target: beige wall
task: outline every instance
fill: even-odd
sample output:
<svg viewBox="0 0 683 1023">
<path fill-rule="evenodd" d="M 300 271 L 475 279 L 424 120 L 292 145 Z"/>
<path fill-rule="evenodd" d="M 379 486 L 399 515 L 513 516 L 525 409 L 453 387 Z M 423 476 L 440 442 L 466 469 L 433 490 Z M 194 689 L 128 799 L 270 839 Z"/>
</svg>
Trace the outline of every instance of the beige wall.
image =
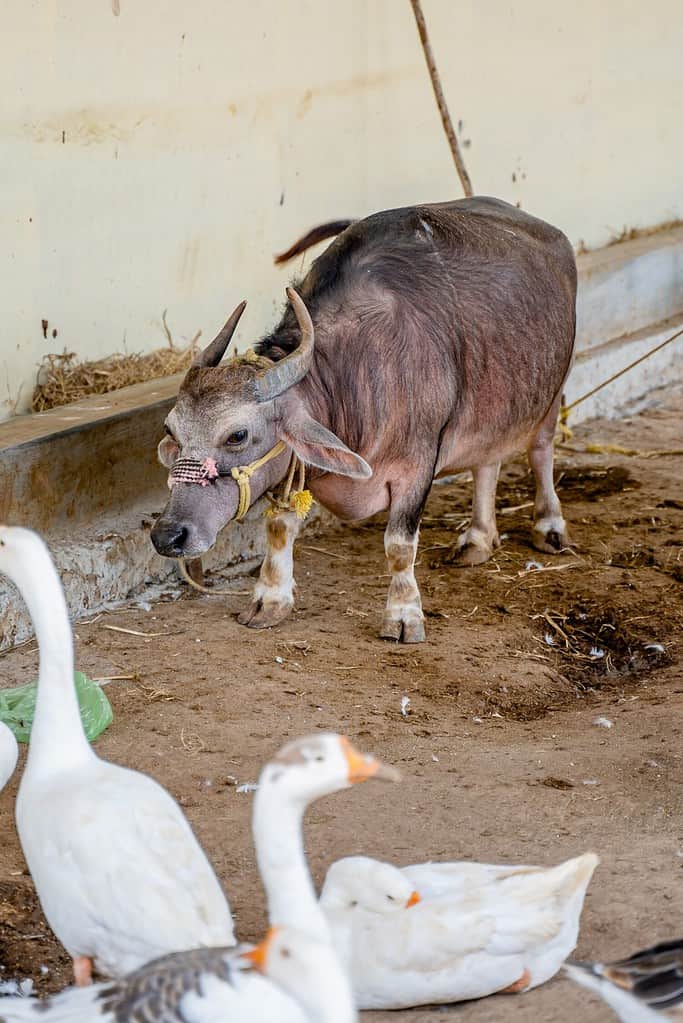
<svg viewBox="0 0 683 1023">
<path fill-rule="evenodd" d="M 0 230 L 4 249 L 0 351 L 0 418 L 26 406 L 40 357 L 64 347 L 90 359 L 124 348 L 141 351 L 164 342 L 160 319 L 163 308 L 178 339 L 201 328 L 207 340 L 242 296 L 250 302 L 238 344 L 273 324 L 290 271 L 275 271 L 270 256 L 316 222 L 398 205 L 460 196 L 460 191 L 429 86 L 408 0 L 120 0 L 119 16 L 114 15 L 115 0 L 5 0 L 0 46 Z M 454 120 L 462 119 L 467 163 L 477 192 L 502 196 L 562 226 L 575 244 L 601 245 L 627 227 L 650 225 L 683 216 L 681 98 L 683 91 L 680 0 L 597 0 L 567 4 L 546 0 L 470 2 L 422 0 Z M 43 339 L 41 319 L 59 335 Z"/>
</svg>

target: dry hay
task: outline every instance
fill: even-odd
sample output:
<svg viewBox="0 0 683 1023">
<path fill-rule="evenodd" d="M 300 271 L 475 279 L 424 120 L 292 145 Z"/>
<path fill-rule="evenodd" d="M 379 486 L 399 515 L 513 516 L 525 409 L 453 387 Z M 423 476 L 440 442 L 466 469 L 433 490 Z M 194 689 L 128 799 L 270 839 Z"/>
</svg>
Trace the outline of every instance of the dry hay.
<svg viewBox="0 0 683 1023">
<path fill-rule="evenodd" d="M 75 352 L 51 353 L 44 356 L 37 375 L 37 379 L 32 398 L 32 412 L 41 412 L 77 401 L 87 396 L 107 393 L 134 384 L 187 371 L 196 352 L 196 344 L 201 332 L 197 333 L 188 347 L 180 348 L 175 345 L 163 314 L 162 319 L 168 342 L 167 346 L 145 354 L 116 353 L 99 360 L 79 362 Z"/>
</svg>

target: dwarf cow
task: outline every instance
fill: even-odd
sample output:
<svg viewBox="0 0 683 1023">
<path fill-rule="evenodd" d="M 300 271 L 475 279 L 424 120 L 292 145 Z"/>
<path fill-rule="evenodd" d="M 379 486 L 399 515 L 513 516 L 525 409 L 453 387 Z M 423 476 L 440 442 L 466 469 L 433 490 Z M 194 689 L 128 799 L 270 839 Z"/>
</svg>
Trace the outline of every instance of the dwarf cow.
<svg viewBox="0 0 683 1023">
<path fill-rule="evenodd" d="M 456 541 L 455 561 L 464 566 L 485 562 L 499 542 L 494 513 L 500 461 L 525 448 L 537 482 L 532 535 L 535 548 L 553 554 L 568 545 L 566 526 L 553 482 L 553 439 L 564 382 L 570 368 L 575 332 L 576 267 L 571 246 L 561 231 L 501 201 L 482 197 L 381 212 L 356 222 L 338 222 L 315 229 L 289 250 L 293 256 L 316 240 L 338 234 L 293 292 L 280 324 L 248 354 L 221 361 L 245 304 L 239 305 L 218 337 L 200 354 L 184 380 L 159 447 L 159 458 L 170 470 L 171 495 L 151 534 L 159 554 L 194 558 L 212 546 L 219 530 L 235 517 L 241 517 L 253 501 L 291 475 L 301 460 L 314 498 L 343 520 L 358 520 L 388 510 L 385 547 L 391 578 L 380 636 L 412 643 L 424 640 L 424 621 L 414 569 L 420 519 L 434 477 L 469 468 L 475 477 L 471 526 Z M 280 501 L 267 521 L 268 549 L 251 603 L 239 620 L 252 628 L 270 627 L 288 616 L 294 601 L 292 553 L 299 522 L 293 502 Z"/>
</svg>

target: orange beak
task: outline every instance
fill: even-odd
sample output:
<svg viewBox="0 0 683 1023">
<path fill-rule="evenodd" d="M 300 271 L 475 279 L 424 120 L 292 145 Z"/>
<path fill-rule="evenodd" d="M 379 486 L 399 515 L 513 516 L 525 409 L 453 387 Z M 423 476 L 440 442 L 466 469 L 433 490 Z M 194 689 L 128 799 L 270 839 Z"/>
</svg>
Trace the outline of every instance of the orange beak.
<svg viewBox="0 0 683 1023">
<path fill-rule="evenodd" d="M 255 969 L 262 973 L 265 971 L 270 945 L 278 930 L 277 928 L 270 928 L 267 932 L 263 940 L 251 950 L 243 954 L 241 958 L 249 961 Z"/>
<path fill-rule="evenodd" d="M 382 763 L 373 756 L 361 754 L 345 736 L 340 736 L 340 742 L 348 767 L 348 780 L 351 784 L 363 782 L 371 778 L 390 781 L 400 781 L 400 773 L 394 768 Z"/>
<path fill-rule="evenodd" d="M 417 891 L 413 891 L 406 903 L 406 908 L 410 908 L 418 904 L 421 900 L 419 893 Z"/>
</svg>

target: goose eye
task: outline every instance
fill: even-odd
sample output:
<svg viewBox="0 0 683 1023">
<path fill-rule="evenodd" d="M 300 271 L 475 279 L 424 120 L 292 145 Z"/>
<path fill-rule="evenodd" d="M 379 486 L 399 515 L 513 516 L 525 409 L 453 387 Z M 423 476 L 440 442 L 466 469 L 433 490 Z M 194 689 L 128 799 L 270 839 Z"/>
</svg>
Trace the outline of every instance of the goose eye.
<svg viewBox="0 0 683 1023">
<path fill-rule="evenodd" d="M 289 958 L 291 957 L 291 953 L 289 949 L 285 948 L 284 948 L 282 949 L 281 950 L 281 957 L 284 958 Z"/>
<path fill-rule="evenodd" d="M 324 755 L 320 754 L 315 756 L 314 759 L 317 762 L 324 762 L 325 758 Z"/>
<path fill-rule="evenodd" d="M 394 897 L 391 895 L 389 894 L 386 896 L 389 901 L 395 901 Z"/>
<path fill-rule="evenodd" d="M 227 437 L 226 443 L 229 445 L 237 445 L 242 443 L 248 438 L 248 432 L 245 428 L 234 432 Z"/>
</svg>

